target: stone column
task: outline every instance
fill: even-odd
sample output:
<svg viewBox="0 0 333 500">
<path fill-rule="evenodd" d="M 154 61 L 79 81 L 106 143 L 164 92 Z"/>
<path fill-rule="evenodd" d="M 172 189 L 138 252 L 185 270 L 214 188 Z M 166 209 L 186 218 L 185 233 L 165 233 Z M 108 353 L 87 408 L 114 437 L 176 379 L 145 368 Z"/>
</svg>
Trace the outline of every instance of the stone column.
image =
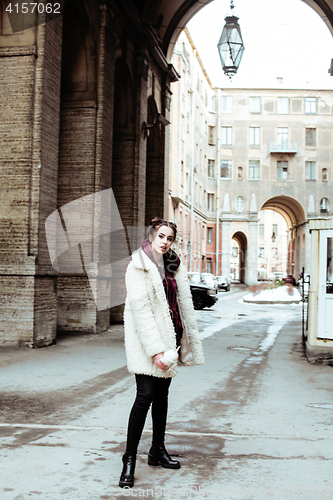
<svg viewBox="0 0 333 500">
<path fill-rule="evenodd" d="M 249 220 L 249 228 L 248 243 L 246 265 L 246 270 L 245 283 L 250 286 L 257 283 L 257 254 L 258 250 L 257 245 L 258 245 L 257 241 L 258 229 L 258 219 L 254 220 Z"/>
<path fill-rule="evenodd" d="M 221 274 L 229 278 L 230 272 L 230 264 L 231 248 L 230 244 L 231 236 L 230 232 L 231 228 L 231 222 L 223 219 L 221 224 L 222 242 L 222 265 Z"/>
<path fill-rule="evenodd" d="M 16 35 L 7 35 L 6 46 L 0 49 L 0 65 L 1 87 L 0 105 L 2 123 L 0 162 L 4 165 L 1 182 L 7 197 L 3 201 L 2 209 L 0 271 L 0 343 L 11 345 L 43 346 L 54 342 L 56 334 L 56 275 L 51 267 L 45 236 L 45 219 L 57 207 L 57 179 L 59 140 L 60 90 L 62 28 L 62 18 L 50 21 L 19 35 L 19 43 Z"/>
</svg>

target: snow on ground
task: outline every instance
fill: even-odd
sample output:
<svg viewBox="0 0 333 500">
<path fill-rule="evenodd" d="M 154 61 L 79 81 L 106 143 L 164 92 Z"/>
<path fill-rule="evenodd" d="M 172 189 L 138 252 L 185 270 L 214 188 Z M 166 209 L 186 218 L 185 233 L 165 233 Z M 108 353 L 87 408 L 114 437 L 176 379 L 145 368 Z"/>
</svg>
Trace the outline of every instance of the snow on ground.
<svg viewBox="0 0 333 500">
<path fill-rule="evenodd" d="M 289 294 L 289 286 L 281 286 L 276 288 L 263 290 L 255 294 L 251 293 L 244 296 L 243 299 L 244 302 L 261 303 L 299 303 L 301 300 L 301 296 L 299 292 L 296 288 L 291 288 L 292 295 Z"/>
</svg>

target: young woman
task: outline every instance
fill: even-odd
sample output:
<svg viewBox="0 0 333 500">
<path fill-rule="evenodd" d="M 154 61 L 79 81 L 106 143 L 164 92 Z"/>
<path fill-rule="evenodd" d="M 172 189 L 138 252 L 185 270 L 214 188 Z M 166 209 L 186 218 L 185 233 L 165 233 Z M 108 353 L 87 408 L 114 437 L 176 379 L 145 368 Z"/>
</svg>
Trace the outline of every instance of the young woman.
<svg viewBox="0 0 333 500">
<path fill-rule="evenodd" d="M 149 408 L 152 402 L 152 413 L 153 429 L 152 446 L 148 454 L 148 464 L 174 469 L 180 468 L 179 461 L 172 459 L 166 450 L 164 444 L 168 402 L 168 392 L 171 379 L 177 372 L 177 362 L 168 367 L 163 361 L 163 353 L 169 350 L 176 350 L 179 346 L 179 360 L 186 365 L 203 364 L 203 352 L 198 333 L 186 270 L 178 256 L 170 247 L 176 238 L 177 227 L 174 223 L 154 217 L 148 228 L 148 237 L 138 251 L 134 253 L 126 273 L 126 285 L 127 295 L 124 314 L 125 345 L 128 368 L 131 373 L 135 374 L 137 393 L 129 418 L 126 451 L 123 457 L 123 468 L 119 483 L 119 487 L 132 487 L 134 483 L 134 474 L 137 450 Z"/>
</svg>

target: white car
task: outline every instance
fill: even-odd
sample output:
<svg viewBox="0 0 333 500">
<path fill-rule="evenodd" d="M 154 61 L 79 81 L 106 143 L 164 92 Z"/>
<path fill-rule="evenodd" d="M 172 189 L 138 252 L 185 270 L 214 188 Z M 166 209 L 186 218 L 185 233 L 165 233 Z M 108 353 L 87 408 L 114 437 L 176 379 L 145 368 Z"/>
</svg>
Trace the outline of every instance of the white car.
<svg viewBox="0 0 333 500">
<path fill-rule="evenodd" d="M 230 283 L 227 277 L 223 276 L 217 276 L 216 279 L 217 277 L 218 288 L 226 291 L 230 291 Z"/>
</svg>

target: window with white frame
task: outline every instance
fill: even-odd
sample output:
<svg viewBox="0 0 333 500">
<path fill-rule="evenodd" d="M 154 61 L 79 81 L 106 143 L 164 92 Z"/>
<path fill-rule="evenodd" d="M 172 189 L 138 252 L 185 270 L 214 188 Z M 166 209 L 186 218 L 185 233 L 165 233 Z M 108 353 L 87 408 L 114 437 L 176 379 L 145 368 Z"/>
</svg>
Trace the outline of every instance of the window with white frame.
<svg viewBox="0 0 333 500">
<path fill-rule="evenodd" d="M 214 209 L 214 194 L 210 193 L 208 193 L 207 200 L 207 210 L 209 211 L 213 211 Z"/>
<path fill-rule="evenodd" d="M 289 140 L 288 133 L 288 128 L 286 127 L 278 127 L 277 132 L 277 142 L 278 146 L 285 148 L 289 147 L 288 146 L 288 138 Z"/>
<path fill-rule="evenodd" d="M 216 97 L 214 94 L 211 98 L 211 111 L 215 112 L 216 108 Z"/>
<path fill-rule="evenodd" d="M 320 212 L 323 213 L 328 213 L 329 211 L 329 203 L 327 198 L 322 198 L 320 204 Z"/>
<path fill-rule="evenodd" d="M 222 96 L 221 108 L 221 112 L 224 113 L 233 113 L 233 97 L 231 96 Z"/>
<path fill-rule="evenodd" d="M 273 224 L 272 227 L 272 234 L 273 232 L 276 238 L 278 235 L 278 226 L 277 224 Z"/>
<path fill-rule="evenodd" d="M 289 98 L 287 97 L 278 97 L 277 100 L 277 114 L 289 114 Z"/>
<path fill-rule="evenodd" d="M 208 177 L 210 178 L 214 178 L 214 160 L 212 159 L 208 159 Z"/>
<path fill-rule="evenodd" d="M 245 207 L 245 201 L 243 197 L 239 196 L 238 196 L 235 201 L 234 207 L 235 205 L 235 209 L 238 213 L 242 213 L 244 211 Z"/>
<path fill-rule="evenodd" d="M 255 180 L 259 180 L 260 178 L 260 164 L 259 160 L 250 160 L 249 163 L 249 179 Z"/>
<path fill-rule="evenodd" d="M 209 144 L 214 144 L 215 128 L 216 127 L 210 126 L 208 128 L 209 136 L 208 140 Z"/>
<path fill-rule="evenodd" d="M 265 258 L 265 251 L 264 247 L 259 247 L 258 252 L 258 257 L 261 259 Z"/>
<path fill-rule="evenodd" d="M 259 235 L 260 237 L 264 237 L 264 228 L 265 228 L 264 224 L 259 224 Z"/>
<path fill-rule="evenodd" d="M 220 168 L 221 167 L 220 177 L 226 179 L 231 179 L 232 175 L 232 161 L 230 160 L 221 160 Z"/>
<path fill-rule="evenodd" d="M 233 131 L 232 127 L 222 127 L 221 136 L 221 144 L 224 145 L 232 145 L 233 143 Z"/>
<path fill-rule="evenodd" d="M 207 243 L 213 243 L 213 228 L 209 228 L 211 227 L 207 228 Z"/>
<path fill-rule="evenodd" d="M 317 112 L 317 98 L 313 97 L 307 97 L 309 98 L 305 98 L 305 113 L 308 114 L 316 114 Z"/>
<path fill-rule="evenodd" d="M 282 180 L 287 180 L 288 178 L 288 162 L 286 161 L 278 161 L 277 164 L 277 179 Z"/>
<path fill-rule="evenodd" d="M 316 128 L 306 128 L 305 131 L 305 142 L 306 146 L 316 146 Z"/>
<path fill-rule="evenodd" d="M 184 115 L 182 115 L 181 120 L 181 140 L 184 141 L 185 141 L 185 119 Z"/>
<path fill-rule="evenodd" d="M 260 113 L 261 111 L 261 97 L 250 97 L 249 100 L 249 107 L 250 113 Z"/>
<path fill-rule="evenodd" d="M 305 166 L 305 179 L 308 180 L 316 180 L 316 161 L 306 161 Z"/>
<path fill-rule="evenodd" d="M 259 146 L 260 144 L 260 127 L 250 127 L 249 130 L 249 145 L 252 146 Z"/>
</svg>

